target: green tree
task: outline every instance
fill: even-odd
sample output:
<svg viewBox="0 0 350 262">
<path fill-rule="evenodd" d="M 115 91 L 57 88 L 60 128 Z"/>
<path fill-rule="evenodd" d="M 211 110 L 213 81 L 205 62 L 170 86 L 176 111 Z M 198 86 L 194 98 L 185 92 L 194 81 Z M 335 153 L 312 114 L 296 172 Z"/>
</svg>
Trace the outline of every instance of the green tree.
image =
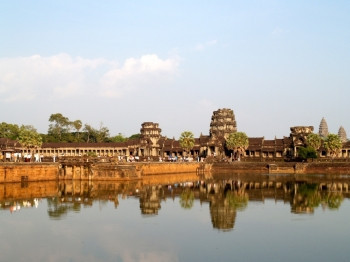
<svg viewBox="0 0 350 262">
<path fill-rule="evenodd" d="M 248 148 L 249 144 L 249 140 L 247 135 L 243 132 L 230 133 L 226 140 L 226 145 L 227 149 L 232 150 L 233 150 L 234 153 L 238 153 L 240 156 L 243 155 L 244 151 Z"/>
<path fill-rule="evenodd" d="M 92 137 L 92 140 L 95 134 L 95 130 L 91 125 L 87 124 L 85 124 L 84 129 L 84 130 L 86 137 L 85 141 L 88 143 L 91 142 L 90 140 L 91 140 Z M 95 142 L 95 141 L 91 141 L 93 142 Z"/>
<path fill-rule="evenodd" d="M 97 131 L 96 136 L 96 142 L 107 142 L 109 139 L 109 129 L 106 127 L 104 127 L 102 122 L 100 123 L 100 127 Z"/>
<path fill-rule="evenodd" d="M 110 138 L 111 141 L 114 142 L 124 142 L 128 140 L 126 137 L 124 137 L 121 133 L 117 133 L 119 134 L 115 136 Z"/>
<path fill-rule="evenodd" d="M 76 131 L 76 139 L 78 143 L 80 139 L 80 130 L 82 127 L 82 121 L 80 120 L 76 120 L 72 122 L 71 123 L 71 124 Z"/>
<path fill-rule="evenodd" d="M 85 124 L 84 129 L 86 136 L 86 142 L 108 142 L 109 138 L 109 130 L 106 126 L 105 128 L 101 122 L 100 127 L 101 128 L 97 129 L 93 128 L 91 125 Z"/>
<path fill-rule="evenodd" d="M 312 159 L 317 158 L 317 154 L 316 150 L 312 147 L 310 146 L 306 146 L 308 147 L 299 147 L 298 150 L 298 156 L 299 158 L 304 160 L 314 158 Z"/>
<path fill-rule="evenodd" d="M 307 136 L 307 141 L 306 139 L 307 146 L 308 146 L 312 147 L 316 152 L 320 147 L 322 142 L 322 137 L 321 139 L 320 135 L 313 133 L 312 133 Z"/>
<path fill-rule="evenodd" d="M 130 140 L 137 139 L 139 139 L 141 136 L 141 134 L 139 133 L 131 135 L 128 139 Z"/>
<path fill-rule="evenodd" d="M 71 123 L 68 118 L 64 116 L 60 113 L 55 113 L 57 114 L 51 114 L 50 119 L 49 117 L 49 122 L 51 122 L 51 124 L 49 126 L 48 134 L 50 134 L 54 136 L 58 141 L 62 141 L 62 134 L 70 132 L 69 131 L 69 130 Z"/>
<path fill-rule="evenodd" d="M 29 149 L 34 148 L 41 147 L 42 143 L 42 138 L 41 136 L 34 127 L 29 125 L 27 126 L 22 125 L 20 128 L 19 132 L 19 136 L 18 139 L 21 144 L 21 146 L 26 148 Z"/>
<path fill-rule="evenodd" d="M 195 143 L 195 141 L 193 133 L 190 131 L 185 131 L 181 133 L 179 140 L 180 145 L 188 154 L 190 151 L 193 147 Z"/>
<path fill-rule="evenodd" d="M 9 124 L 5 122 L 1 122 L 3 123 L 0 123 L 0 138 L 8 138 L 12 140 L 16 140 L 18 137 L 19 133 L 19 129 L 18 125 L 14 124 Z"/>
<path fill-rule="evenodd" d="M 329 134 L 326 138 L 324 142 L 324 146 L 327 152 L 333 157 L 335 157 L 340 151 L 342 147 L 342 144 L 341 140 L 339 136 L 335 134 Z"/>
</svg>

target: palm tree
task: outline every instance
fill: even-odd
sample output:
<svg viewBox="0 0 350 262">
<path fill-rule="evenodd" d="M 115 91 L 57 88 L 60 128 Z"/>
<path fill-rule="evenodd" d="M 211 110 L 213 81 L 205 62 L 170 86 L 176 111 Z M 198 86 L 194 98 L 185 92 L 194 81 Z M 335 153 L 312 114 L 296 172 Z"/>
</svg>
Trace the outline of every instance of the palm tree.
<svg viewBox="0 0 350 262">
<path fill-rule="evenodd" d="M 243 132 L 230 133 L 226 140 L 226 145 L 227 149 L 232 150 L 233 150 L 234 153 L 240 155 L 238 156 L 242 156 L 245 150 L 248 148 L 249 144 L 248 136 Z"/>
<path fill-rule="evenodd" d="M 314 133 L 310 133 L 307 137 L 306 144 L 307 142 L 307 145 L 311 147 L 316 151 L 320 148 L 322 140 L 322 137 L 321 139 L 320 135 Z"/>
<path fill-rule="evenodd" d="M 340 151 L 342 147 L 342 143 L 340 138 L 338 135 L 334 134 L 329 134 L 326 138 L 324 142 L 324 146 L 327 151 L 333 157 L 335 157 Z"/>
<path fill-rule="evenodd" d="M 181 133 L 179 140 L 180 146 L 188 153 L 190 153 L 190 151 L 193 147 L 195 143 L 194 135 L 193 134 L 191 131 L 185 131 Z"/>
</svg>

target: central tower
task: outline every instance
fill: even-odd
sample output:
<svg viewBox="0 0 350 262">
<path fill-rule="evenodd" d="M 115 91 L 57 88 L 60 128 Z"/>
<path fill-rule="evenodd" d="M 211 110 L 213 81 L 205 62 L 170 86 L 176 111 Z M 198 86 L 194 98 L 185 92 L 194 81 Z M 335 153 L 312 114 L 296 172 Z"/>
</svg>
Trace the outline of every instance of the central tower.
<svg viewBox="0 0 350 262">
<path fill-rule="evenodd" d="M 210 129 L 209 133 L 211 138 L 227 138 L 230 133 L 238 132 L 237 131 L 237 126 L 234 113 L 232 109 L 222 108 L 224 109 L 219 109 L 213 112 L 212 119 L 211 117 Z"/>
</svg>

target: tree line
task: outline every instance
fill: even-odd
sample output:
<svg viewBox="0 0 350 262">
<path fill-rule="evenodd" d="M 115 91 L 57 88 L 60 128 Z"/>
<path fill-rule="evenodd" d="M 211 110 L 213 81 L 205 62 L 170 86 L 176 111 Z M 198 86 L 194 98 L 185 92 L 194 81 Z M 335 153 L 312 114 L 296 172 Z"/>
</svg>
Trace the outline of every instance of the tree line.
<svg viewBox="0 0 350 262">
<path fill-rule="evenodd" d="M 126 137 L 120 133 L 114 136 L 111 136 L 108 128 L 101 123 L 99 127 L 96 128 L 89 124 L 83 124 L 81 120 L 74 120 L 72 121 L 67 117 L 58 112 L 54 114 L 51 114 L 48 120 L 49 124 L 48 132 L 46 134 L 38 133 L 36 128 L 31 125 L 18 125 L 4 122 L 0 123 L 0 138 L 6 138 L 20 142 L 25 147 L 39 147 L 46 142 L 85 142 L 89 143 L 110 142 L 125 142 L 132 139 L 136 139 L 140 137 L 140 134 L 135 134 L 129 137 Z"/>
<path fill-rule="evenodd" d="M 125 137 L 120 133 L 114 136 L 110 136 L 109 128 L 100 123 L 100 127 L 96 128 L 87 123 L 83 125 L 82 120 L 75 120 L 71 121 L 69 118 L 64 116 L 61 113 L 51 114 L 49 120 L 50 124 L 49 125 L 48 132 L 46 135 L 42 135 L 44 142 L 85 142 L 89 143 L 112 142 L 124 142 L 129 140 L 138 138 L 141 134 L 135 134 L 129 137 Z"/>
</svg>

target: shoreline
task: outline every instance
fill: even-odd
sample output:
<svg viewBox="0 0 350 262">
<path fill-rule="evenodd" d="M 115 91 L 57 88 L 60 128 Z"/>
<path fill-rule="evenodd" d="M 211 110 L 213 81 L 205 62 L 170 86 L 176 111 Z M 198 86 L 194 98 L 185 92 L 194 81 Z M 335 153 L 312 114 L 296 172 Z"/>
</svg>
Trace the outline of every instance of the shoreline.
<svg viewBox="0 0 350 262">
<path fill-rule="evenodd" d="M 167 162 L 137 162 L 117 164 L 115 163 L 34 163 L 21 163 L 9 162 L 7 163 L 0 163 L 0 183 L 14 182 L 75 180 L 98 181 L 123 181 L 145 179 L 150 176 L 167 176 L 175 179 L 186 174 L 207 175 L 247 173 L 254 174 L 319 174 L 342 175 L 350 175 L 350 163 L 346 162 L 312 162 L 308 163 L 294 162 L 243 162 L 221 163 L 179 162 L 175 163 Z"/>
</svg>

